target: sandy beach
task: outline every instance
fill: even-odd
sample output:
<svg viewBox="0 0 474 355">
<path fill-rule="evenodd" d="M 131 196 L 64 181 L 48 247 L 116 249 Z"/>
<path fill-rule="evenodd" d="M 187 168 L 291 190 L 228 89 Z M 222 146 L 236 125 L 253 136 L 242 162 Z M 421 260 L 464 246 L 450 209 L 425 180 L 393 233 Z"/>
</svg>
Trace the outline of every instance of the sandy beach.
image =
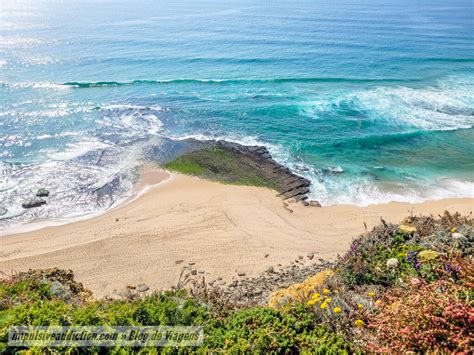
<svg viewBox="0 0 474 355">
<path fill-rule="evenodd" d="M 287 265 L 301 255 L 315 253 L 316 259 L 332 259 L 346 251 L 352 238 L 365 231 L 364 222 L 370 230 L 381 218 L 396 223 L 410 214 L 440 214 L 445 210 L 467 214 L 474 210 L 474 199 L 447 199 L 416 204 L 394 203 L 364 207 L 345 205 L 325 207 L 305 207 L 301 204 L 291 204 L 286 208 L 273 190 L 254 187 L 226 185 L 193 177 L 159 171 L 149 171 L 144 175 L 143 186 L 161 182 L 125 205 L 97 217 L 59 226 L 52 226 L 30 232 L 0 237 L 0 271 L 7 274 L 32 268 L 58 267 L 73 270 L 79 280 L 99 297 L 113 295 L 124 290 L 127 285 L 148 284 L 152 290 L 168 288 L 176 284 L 183 266 L 192 263 L 209 281 L 219 276 L 229 280 L 240 272 L 250 276 L 263 272 L 268 266 Z"/>
</svg>

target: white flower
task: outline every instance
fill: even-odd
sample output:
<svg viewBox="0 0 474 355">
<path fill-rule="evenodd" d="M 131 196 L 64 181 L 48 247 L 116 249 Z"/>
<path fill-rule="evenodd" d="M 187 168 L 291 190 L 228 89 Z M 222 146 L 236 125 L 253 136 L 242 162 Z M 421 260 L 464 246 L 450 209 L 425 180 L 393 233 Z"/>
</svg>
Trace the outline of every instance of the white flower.
<svg viewBox="0 0 474 355">
<path fill-rule="evenodd" d="M 460 233 L 453 233 L 452 236 L 453 238 L 459 240 L 459 239 L 463 239 L 464 237 L 464 235 Z"/>
<path fill-rule="evenodd" d="M 399 263 L 398 259 L 394 258 L 391 258 L 387 260 L 386 264 L 388 268 L 397 268 L 399 264 Z"/>
</svg>

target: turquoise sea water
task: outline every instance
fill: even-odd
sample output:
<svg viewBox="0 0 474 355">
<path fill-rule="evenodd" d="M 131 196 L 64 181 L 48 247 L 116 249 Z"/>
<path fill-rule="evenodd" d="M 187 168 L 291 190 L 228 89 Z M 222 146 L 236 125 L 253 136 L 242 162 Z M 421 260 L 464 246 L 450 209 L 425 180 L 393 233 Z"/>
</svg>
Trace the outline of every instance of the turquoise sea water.
<svg viewBox="0 0 474 355">
<path fill-rule="evenodd" d="M 474 196 L 474 46 L 473 5 L 471 0 L 437 1 L 373 0 L 218 1 L 77 0 L 1 0 L 0 11 L 0 206 L 3 210 L 0 226 L 11 226 L 43 218 L 71 217 L 107 209 L 130 194 L 135 167 L 158 151 L 163 137 L 223 138 L 247 144 L 265 144 L 277 159 L 313 181 L 312 196 L 325 204 L 351 203 L 361 205 L 392 201 L 418 201 L 448 197 Z M 27 212 L 19 205 L 40 186 L 52 190 L 49 204 Z"/>
</svg>

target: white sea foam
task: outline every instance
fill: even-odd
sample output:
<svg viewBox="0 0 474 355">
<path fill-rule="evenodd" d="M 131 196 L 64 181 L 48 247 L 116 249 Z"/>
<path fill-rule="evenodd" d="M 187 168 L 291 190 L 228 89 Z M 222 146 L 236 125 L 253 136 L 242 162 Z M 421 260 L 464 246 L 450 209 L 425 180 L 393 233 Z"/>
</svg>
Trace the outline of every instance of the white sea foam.
<svg viewBox="0 0 474 355">
<path fill-rule="evenodd" d="M 390 124 L 402 126 L 407 129 L 438 130 L 447 130 L 466 129 L 474 126 L 474 78 L 470 77 L 466 78 L 452 77 L 440 81 L 430 87 L 417 88 L 404 86 L 381 86 L 364 90 L 353 90 L 331 95 L 327 97 L 322 97 L 308 104 L 302 104 L 301 113 L 316 119 L 324 117 L 335 109 L 348 107 L 358 111 L 366 118 L 379 121 L 384 120 Z"/>
<path fill-rule="evenodd" d="M 134 110 L 130 111 L 122 111 L 117 115 L 106 115 L 97 123 L 105 128 L 109 128 L 113 131 L 118 131 L 123 137 L 134 138 L 143 137 L 149 135 L 158 135 L 162 130 L 163 124 L 157 115 L 147 111 Z"/>
<path fill-rule="evenodd" d="M 404 87 L 397 88 L 379 88 L 375 90 L 362 93 L 353 98 L 362 107 L 372 111 L 372 115 L 382 119 L 387 119 L 393 122 L 398 122 L 404 125 L 418 128 L 426 130 L 451 130 L 467 128 L 471 128 L 474 124 L 474 115 L 473 106 L 461 98 L 457 95 L 457 90 L 440 90 L 435 88 L 415 89 Z"/>
<path fill-rule="evenodd" d="M 141 110 L 150 109 L 156 111 L 166 111 L 168 110 L 159 105 L 155 104 L 147 106 L 143 105 L 123 104 L 109 104 L 107 105 L 101 106 L 101 109 L 108 110 L 121 110 L 130 109 Z"/>
<path fill-rule="evenodd" d="M 36 89 L 41 89 L 64 90 L 69 90 L 73 89 L 70 86 L 59 84 L 52 82 L 22 82 L 14 83 L 2 81 L 0 81 L 0 86 L 15 89 L 31 88 Z"/>
<path fill-rule="evenodd" d="M 437 200 L 445 198 L 474 198 L 474 182 L 465 180 L 447 179 L 433 180 L 423 186 L 419 184 L 401 184 L 388 186 L 384 183 L 358 177 L 333 179 L 327 178 L 322 180 L 313 176 L 310 197 L 319 201 L 324 205 L 351 204 L 361 206 L 393 202 L 398 202 L 417 203 L 429 200 Z"/>
<path fill-rule="evenodd" d="M 83 137 L 82 139 L 76 142 L 71 142 L 65 145 L 65 149 L 61 151 L 53 150 L 48 150 L 42 152 L 48 159 L 64 161 L 73 159 L 83 155 L 93 150 L 109 148 L 111 146 L 94 138 L 87 138 Z"/>
<path fill-rule="evenodd" d="M 9 209 L 6 214 L 0 217 L 0 229 L 30 222 L 39 219 L 65 219 L 78 217 L 106 210 L 128 198 L 133 191 L 134 169 L 140 164 L 141 150 L 140 146 L 125 148 L 104 144 L 96 140 L 83 138 L 80 142 L 68 144 L 63 152 L 46 151 L 47 159 L 31 165 L 27 164 L 13 166 L 5 163 L 0 167 L 0 202 Z M 47 204 L 36 209 L 28 210 L 21 208 L 21 203 L 31 198 L 39 187 L 45 187 L 51 191 Z"/>
</svg>

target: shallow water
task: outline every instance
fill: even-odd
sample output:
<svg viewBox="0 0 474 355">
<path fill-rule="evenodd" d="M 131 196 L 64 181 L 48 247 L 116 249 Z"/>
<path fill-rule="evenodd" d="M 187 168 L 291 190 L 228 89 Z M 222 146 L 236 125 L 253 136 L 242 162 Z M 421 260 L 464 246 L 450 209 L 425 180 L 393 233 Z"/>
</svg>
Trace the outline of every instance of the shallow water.
<svg viewBox="0 0 474 355">
<path fill-rule="evenodd" d="M 130 195 L 136 176 L 134 167 L 168 148 L 162 137 L 224 138 L 247 144 L 265 144 L 277 159 L 313 181 L 312 196 L 325 204 L 350 203 L 361 205 L 391 201 L 418 201 L 448 197 L 474 197 L 474 75 L 473 6 L 471 1 L 265 1 L 172 1 L 23 1 L 3 0 L 0 7 L 0 205 L 9 210 L 0 220 L 0 227 L 20 224 L 40 218 L 72 217 L 107 209 Z M 49 205 L 26 212 L 20 205 L 40 187 L 51 189 Z"/>
</svg>

